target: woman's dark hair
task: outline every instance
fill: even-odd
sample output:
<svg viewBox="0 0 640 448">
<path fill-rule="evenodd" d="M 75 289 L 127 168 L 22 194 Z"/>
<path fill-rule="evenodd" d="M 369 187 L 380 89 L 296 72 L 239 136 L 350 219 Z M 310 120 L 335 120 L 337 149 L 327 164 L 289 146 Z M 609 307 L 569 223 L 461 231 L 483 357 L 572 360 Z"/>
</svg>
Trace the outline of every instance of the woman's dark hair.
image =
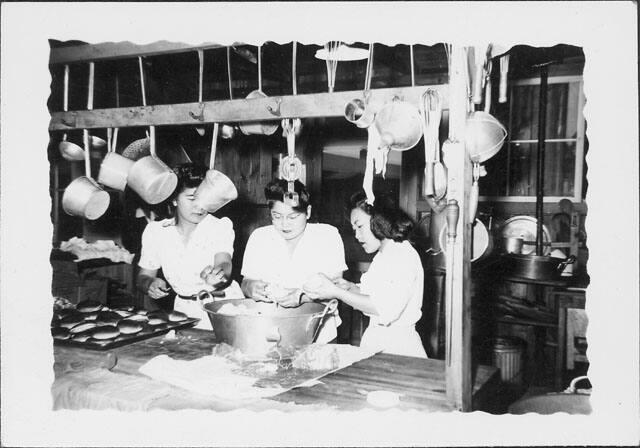
<svg viewBox="0 0 640 448">
<path fill-rule="evenodd" d="M 370 228 L 374 236 L 380 240 L 387 238 L 399 242 L 408 240 L 413 228 L 413 223 L 409 216 L 403 211 L 396 207 L 392 206 L 390 202 L 386 201 L 384 197 L 376 197 L 373 206 L 366 202 L 366 195 L 364 191 L 360 191 L 351 196 L 349 203 L 349 211 L 358 208 L 371 216 L 370 224 Z"/>
<path fill-rule="evenodd" d="M 178 180 L 177 185 L 170 199 L 174 199 L 185 189 L 198 187 L 205 178 L 207 170 L 207 167 L 201 164 L 193 163 L 185 163 L 177 166 L 172 170 L 176 173 Z"/>
<path fill-rule="evenodd" d="M 265 188 L 265 195 L 269 208 L 271 209 L 275 201 L 285 202 L 284 198 L 288 191 L 288 182 L 283 179 L 275 179 L 269 182 Z M 291 207 L 296 211 L 305 214 L 310 203 L 310 196 L 306 189 L 305 185 L 297 179 L 294 183 L 294 191 L 298 194 L 299 200 L 299 205 L 295 207 Z"/>
</svg>

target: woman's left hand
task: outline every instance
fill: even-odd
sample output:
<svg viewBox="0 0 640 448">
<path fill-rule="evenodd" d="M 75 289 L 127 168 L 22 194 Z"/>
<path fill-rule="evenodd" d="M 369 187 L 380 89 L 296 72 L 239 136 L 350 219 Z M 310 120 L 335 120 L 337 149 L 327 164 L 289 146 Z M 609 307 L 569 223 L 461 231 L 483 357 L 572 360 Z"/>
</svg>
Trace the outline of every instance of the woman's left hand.
<svg viewBox="0 0 640 448">
<path fill-rule="evenodd" d="M 210 266 L 205 267 L 201 273 L 200 272 L 200 277 L 209 285 L 214 287 L 222 284 L 226 283 L 227 279 L 222 268 L 209 265 Z"/>
</svg>

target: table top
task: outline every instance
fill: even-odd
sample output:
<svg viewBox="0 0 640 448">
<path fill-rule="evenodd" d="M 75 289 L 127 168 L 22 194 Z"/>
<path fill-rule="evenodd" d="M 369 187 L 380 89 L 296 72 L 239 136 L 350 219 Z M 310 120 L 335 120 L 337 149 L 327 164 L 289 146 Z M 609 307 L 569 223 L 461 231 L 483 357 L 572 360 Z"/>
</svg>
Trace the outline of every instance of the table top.
<svg viewBox="0 0 640 448">
<path fill-rule="evenodd" d="M 138 368 L 151 358 L 164 353 L 175 359 L 194 359 L 211 354 L 216 339 L 212 332 L 190 329 L 181 331 L 181 336 L 186 335 L 188 340 L 180 344 L 169 344 L 160 337 L 103 352 L 99 352 L 70 347 L 54 346 L 56 380 L 52 389 L 56 408 L 91 408 L 108 405 L 121 409 L 182 409 L 186 408 L 224 410 L 243 408 L 259 410 L 268 409 L 328 409 L 355 410 L 373 407 L 366 401 L 367 393 L 376 390 L 385 390 L 401 394 L 398 408 L 426 411 L 452 410 L 446 398 L 444 361 L 409 357 L 380 353 L 320 378 L 319 383 L 310 387 L 299 387 L 267 399 L 260 399 L 250 403 L 233 403 L 210 399 L 149 378 L 138 372 Z M 474 373 L 474 395 L 499 377 L 496 367 L 476 366 Z M 127 396 L 118 393 L 123 389 L 129 390 Z"/>
<path fill-rule="evenodd" d="M 367 400 L 367 393 L 379 390 L 393 392 L 400 395 L 400 401 L 396 408 L 402 410 L 413 409 L 423 411 L 445 411 L 453 409 L 446 397 L 445 378 L 445 363 L 441 360 L 416 358 L 389 354 L 379 353 L 369 358 L 363 360 L 320 379 L 320 383 L 312 387 L 294 389 L 271 398 L 271 400 L 301 404 L 324 403 L 342 410 L 358 410 L 371 407 Z M 477 366 L 475 372 L 474 395 L 497 373 L 497 368 L 485 366 Z"/>
</svg>

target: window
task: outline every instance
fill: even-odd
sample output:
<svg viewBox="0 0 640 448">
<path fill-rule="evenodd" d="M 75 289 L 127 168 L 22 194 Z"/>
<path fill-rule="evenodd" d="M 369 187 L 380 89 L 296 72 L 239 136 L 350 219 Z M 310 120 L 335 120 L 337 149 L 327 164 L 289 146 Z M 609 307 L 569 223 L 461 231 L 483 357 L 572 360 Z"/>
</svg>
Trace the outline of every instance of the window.
<svg viewBox="0 0 640 448">
<path fill-rule="evenodd" d="M 510 88 L 510 101 L 501 108 L 500 104 L 496 109 L 496 117 L 509 129 L 507 140 L 499 153 L 486 163 L 488 175 L 480 180 L 480 188 L 481 200 L 489 200 L 511 202 L 536 202 L 536 176 L 538 133 L 538 115 L 540 78 L 515 81 Z M 544 202 L 556 202 L 563 198 L 568 198 L 575 202 L 581 202 L 582 196 L 585 124 L 582 113 L 584 101 L 582 76 L 548 77 L 544 175 Z"/>
</svg>

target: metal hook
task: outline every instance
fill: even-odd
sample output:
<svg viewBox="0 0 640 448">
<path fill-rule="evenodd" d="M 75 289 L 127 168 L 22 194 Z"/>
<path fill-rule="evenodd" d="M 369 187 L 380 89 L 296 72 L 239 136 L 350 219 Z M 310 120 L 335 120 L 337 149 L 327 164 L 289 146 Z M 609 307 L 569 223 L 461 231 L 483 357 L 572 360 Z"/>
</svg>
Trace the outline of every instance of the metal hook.
<svg viewBox="0 0 640 448">
<path fill-rule="evenodd" d="M 191 111 L 189 111 L 189 115 L 194 119 L 199 121 L 202 122 L 204 121 L 204 104 L 200 104 L 200 113 L 197 115 Z"/>
<path fill-rule="evenodd" d="M 281 116 L 281 112 L 280 109 L 282 101 L 282 99 L 280 98 L 276 98 L 275 100 L 276 104 L 275 108 L 270 105 L 266 106 L 270 113 L 276 116 Z"/>
</svg>

